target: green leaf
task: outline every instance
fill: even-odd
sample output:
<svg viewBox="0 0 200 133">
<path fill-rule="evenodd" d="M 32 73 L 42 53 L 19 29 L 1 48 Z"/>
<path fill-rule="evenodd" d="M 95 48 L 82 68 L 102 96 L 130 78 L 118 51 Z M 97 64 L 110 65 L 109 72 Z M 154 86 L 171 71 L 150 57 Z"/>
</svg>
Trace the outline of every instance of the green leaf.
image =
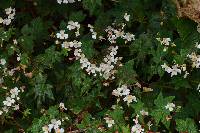
<svg viewBox="0 0 200 133">
<path fill-rule="evenodd" d="M 86 56 L 87 58 L 91 59 L 95 54 L 95 48 L 94 50 L 93 45 L 94 41 L 86 38 L 81 41 L 82 43 L 82 48 L 81 48 L 83 52 Z"/>
<path fill-rule="evenodd" d="M 69 16 L 69 20 L 75 21 L 78 22 L 82 22 L 86 17 L 86 16 L 82 11 L 78 11 L 76 12 L 71 12 L 73 13 Z"/>
<path fill-rule="evenodd" d="M 170 124 L 170 120 L 165 119 L 170 115 L 170 111 L 165 108 L 165 107 L 167 104 L 172 102 L 172 100 L 176 97 L 171 96 L 164 98 L 162 94 L 163 93 L 160 93 L 157 98 L 157 99 L 154 100 L 154 105 L 155 103 L 156 107 L 153 111 L 152 109 L 151 115 L 155 120 L 157 125 L 158 125 L 160 121 L 164 124 L 167 129 L 169 129 Z"/>
<path fill-rule="evenodd" d="M 91 12 L 89 13 L 92 14 L 93 14 L 95 10 L 97 10 L 102 4 L 102 0 L 83 0 L 82 3 L 83 3 L 83 7 Z"/>
<path fill-rule="evenodd" d="M 52 90 L 53 86 L 49 84 L 46 83 L 46 76 L 42 75 L 42 73 L 37 74 L 33 79 L 32 82 L 33 87 L 32 94 L 34 94 L 34 99 L 37 100 L 37 107 L 40 107 L 43 102 L 45 102 L 45 100 L 49 99 L 54 100 L 54 96 L 52 92 Z"/>
<path fill-rule="evenodd" d="M 125 121 L 123 116 L 124 112 L 122 107 L 118 106 L 116 106 L 114 110 L 110 111 L 108 111 L 109 117 L 110 115 L 115 122 L 116 123 L 122 126 L 123 125 L 125 124 Z"/>
<path fill-rule="evenodd" d="M 40 42 L 45 39 L 48 38 L 48 30 L 49 24 L 45 24 L 41 18 L 37 18 L 32 21 L 31 22 L 28 26 L 28 24 L 24 26 L 21 30 L 22 34 L 25 36 L 31 36 L 33 39 L 34 40 L 38 42 Z"/>
<path fill-rule="evenodd" d="M 51 106 L 48 110 L 48 114 L 50 118 L 51 119 L 52 119 L 59 115 L 58 107 L 55 106 Z"/>
<path fill-rule="evenodd" d="M 180 36 L 183 40 L 187 38 L 188 36 L 194 32 L 198 32 L 196 30 L 196 26 L 194 22 L 190 20 L 182 19 L 178 19 L 180 20 L 175 20 L 178 32 Z"/>
<path fill-rule="evenodd" d="M 34 65 L 38 67 L 38 68 L 42 70 L 45 69 L 49 69 L 53 68 L 53 67 L 55 64 L 56 63 L 60 61 L 61 61 L 61 53 L 55 50 L 55 46 L 53 46 L 49 47 L 48 49 L 46 49 L 44 54 L 41 54 L 37 56 L 35 60 L 35 64 Z"/>
<path fill-rule="evenodd" d="M 137 75 L 133 67 L 134 63 L 134 62 L 135 61 L 131 60 L 127 62 L 119 69 L 119 70 L 117 74 L 118 80 L 123 82 L 124 83 L 128 84 L 132 84 L 136 82 L 136 77 Z"/>
<path fill-rule="evenodd" d="M 22 47 L 23 51 L 29 53 L 29 54 L 33 52 L 33 49 L 34 45 L 33 47 L 34 44 L 32 36 L 21 36 L 19 39 L 20 46 Z"/>
<path fill-rule="evenodd" d="M 161 108 L 165 108 L 165 107 L 167 104 L 172 102 L 172 101 L 175 97 L 174 96 L 170 96 L 165 98 L 163 97 L 162 93 L 160 93 L 157 98 L 157 99 L 154 100 L 154 105 L 155 103 L 156 107 Z"/>
<path fill-rule="evenodd" d="M 196 133 L 198 133 L 197 127 L 196 126 L 193 120 L 188 118 L 186 120 L 178 119 L 176 119 L 176 125 L 177 125 L 176 129 L 180 132 Z"/>
</svg>

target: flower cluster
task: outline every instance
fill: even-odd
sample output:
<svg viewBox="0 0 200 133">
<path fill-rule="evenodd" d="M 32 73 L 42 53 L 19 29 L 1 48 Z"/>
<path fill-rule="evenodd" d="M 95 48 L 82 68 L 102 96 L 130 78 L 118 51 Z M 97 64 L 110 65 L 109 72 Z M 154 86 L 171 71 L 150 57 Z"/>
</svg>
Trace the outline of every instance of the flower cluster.
<svg viewBox="0 0 200 133">
<path fill-rule="evenodd" d="M 13 76 L 15 72 L 20 70 L 22 68 L 19 67 L 14 68 L 9 70 L 8 68 L 4 68 L 3 71 L 4 72 L 3 75 L 4 73 L 3 77 L 8 76 Z"/>
<path fill-rule="evenodd" d="M 52 119 L 51 122 L 52 123 L 47 126 L 48 125 L 46 125 L 42 127 L 43 132 L 46 133 L 51 133 L 53 129 L 55 133 L 64 133 L 64 129 L 59 127 L 61 126 L 61 121 L 60 120 Z"/>
<path fill-rule="evenodd" d="M 80 28 L 80 24 L 78 22 L 70 21 L 68 23 L 67 29 L 70 31 L 76 29 L 77 31 L 76 30 L 75 34 L 77 38 L 80 34 L 79 32 Z"/>
<path fill-rule="evenodd" d="M 109 117 L 105 117 L 104 120 L 105 118 L 107 125 L 108 123 L 108 127 L 113 127 L 111 126 L 115 124 L 115 123 L 113 119 Z"/>
<path fill-rule="evenodd" d="M 97 73 L 105 79 L 107 79 L 106 80 L 110 78 L 113 79 L 115 78 L 114 75 L 116 71 L 114 70 L 115 66 L 118 62 L 118 61 L 122 59 L 123 58 L 117 57 L 114 56 L 118 53 L 117 52 L 118 47 L 116 46 L 117 47 L 110 46 L 110 48 L 108 49 L 110 52 L 109 54 L 105 56 L 103 60 L 105 62 L 100 63 L 100 64 L 98 67 L 96 64 L 92 63 L 87 59 L 85 55 L 82 51 L 81 49 L 81 45 L 82 43 L 75 40 L 76 41 L 70 42 L 66 42 L 68 41 L 63 42 L 62 47 L 68 49 L 75 48 L 74 53 L 74 57 L 75 55 L 76 59 L 79 59 L 81 66 L 81 68 L 86 70 L 86 71 L 89 75 L 91 74 L 96 77 Z"/>
<path fill-rule="evenodd" d="M 140 125 L 138 120 L 139 116 L 138 114 L 135 119 L 132 120 L 134 121 L 135 125 L 133 125 L 131 129 L 131 133 L 144 133 L 144 130 L 141 125 Z"/>
<path fill-rule="evenodd" d="M 165 46 L 169 46 L 169 45 L 171 41 L 171 39 L 169 38 L 156 38 L 161 44 Z"/>
<path fill-rule="evenodd" d="M 128 105 L 134 101 L 137 102 L 136 97 L 132 95 L 130 95 L 130 89 L 128 89 L 127 85 L 121 85 L 123 86 L 119 87 L 118 88 L 113 90 L 112 95 L 117 96 L 115 97 L 119 97 L 124 96 L 123 101 L 127 102 L 127 106 Z"/>
<path fill-rule="evenodd" d="M 169 38 L 156 38 L 161 44 L 162 45 L 164 46 L 163 52 L 164 50 L 164 52 L 167 51 L 167 50 L 170 45 L 171 39 Z M 173 42 L 171 46 L 173 47 L 176 46 Z"/>
<path fill-rule="evenodd" d="M 119 62 L 122 58 L 120 57 L 116 57 L 118 48 L 118 46 L 110 46 L 108 49 L 109 53 L 103 58 L 103 62 L 98 65 L 90 62 L 86 57 L 84 53 L 82 52 L 81 47 L 82 43 L 78 41 L 74 40 L 75 41 L 65 41 L 61 44 L 63 48 L 65 48 L 69 50 L 74 50 L 74 55 L 76 58 L 77 61 L 79 59 L 81 66 L 81 68 L 85 70 L 89 75 L 97 76 L 97 74 L 98 74 L 107 80 L 109 79 L 113 79 L 115 78 L 114 75 L 116 71 L 115 69 L 115 65 L 120 65 Z M 77 37 L 79 34 L 79 30 L 80 26 L 81 25 L 76 22 L 70 21 L 69 20 L 67 28 L 70 30 L 77 29 L 76 33 L 75 31 Z M 66 35 L 64 30 L 61 30 L 60 32 L 56 34 L 57 39 L 62 39 L 60 40 L 67 39 L 68 39 L 68 35 L 67 33 Z M 97 32 L 94 32 L 93 26 L 89 25 L 88 26 L 92 34 L 93 39 L 97 38 L 96 37 Z"/>
<path fill-rule="evenodd" d="M 8 7 L 10 8 L 6 8 L 5 11 L 5 12 L 7 16 L 8 17 L 4 19 L 0 17 L 0 25 L 2 23 L 4 25 L 10 25 L 12 20 L 14 19 L 15 13 L 15 8 Z"/>
<path fill-rule="evenodd" d="M 186 64 L 180 65 L 176 64 L 171 67 L 167 66 L 165 62 L 164 64 L 160 66 L 164 69 L 165 69 L 166 72 L 171 74 L 171 78 L 172 77 L 176 75 L 178 75 L 178 73 L 181 74 L 181 70 L 185 72 L 184 78 L 186 78 L 189 73 L 186 71 Z"/>
<path fill-rule="evenodd" d="M 135 40 L 135 35 L 132 34 L 128 32 L 129 33 L 125 33 L 124 30 L 124 28 L 125 24 L 122 24 L 122 27 L 118 29 L 116 29 L 110 26 L 108 26 L 105 30 L 107 33 L 108 40 L 112 45 L 112 43 L 116 43 L 116 40 L 119 38 L 121 38 L 125 40 L 125 43 Z"/>
<path fill-rule="evenodd" d="M 97 75 L 97 73 L 105 79 L 106 79 L 106 80 L 110 78 L 113 79 L 115 78 L 114 75 L 116 71 L 115 69 L 114 71 L 115 66 L 118 62 L 118 61 L 122 59 L 123 58 L 117 57 L 115 57 L 117 53 L 118 46 L 114 47 L 115 46 L 111 46 L 107 49 L 110 51 L 108 55 L 105 56 L 102 63 L 101 62 L 99 66 L 96 65 L 96 64 L 89 62 L 89 61 L 83 53 L 78 55 L 80 55 L 80 58 L 81 68 L 86 70 L 88 74 L 91 74 L 95 76 Z M 78 51 L 77 49 L 77 52 L 81 52 L 80 48 Z"/>
<path fill-rule="evenodd" d="M 170 111 L 170 112 L 174 110 L 175 106 L 175 104 L 173 103 L 169 103 L 164 107 Z"/>
<path fill-rule="evenodd" d="M 57 0 L 57 3 L 62 4 L 62 3 L 66 4 L 71 3 L 75 3 L 77 1 L 73 0 Z M 77 0 L 80 1 L 82 0 Z"/>
<path fill-rule="evenodd" d="M 19 88 L 17 87 L 12 88 L 14 89 L 10 89 L 8 93 L 6 93 L 6 96 L 4 101 L 3 102 L 3 106 L 1 111 L 0 109 L 0 114 L 7 113 L 12 110 L 18 110 L 19 108 L 19 104 L 18 104 L 20 99 L 19 94 L 24 91 L 25 86 L 23 86 Z M 11 77 L 13 81 L 16 81 L 16 83 L 19 79 L 19 77 L 15 77 L 14 75 L 16 71 L 18 71 L 23 70 L 23 71 L 26 77 L 27 72 L 26 74 L 25 70 L 25 66 L 19 66 L 12 69 L 9 69 L 5 66 L 6 62 L 6 61 L 3 57 L 0 61 L 0 68 L 2 68 L 2 77 L 0 78 L 0 82 L 1 88 L 6 89 L 4 90 L 8 90 L 8 88 L 4 82 L 7 77 Z M 20 57 L 17 57 L 17 60 L 20 60 Z"/>
<path fill-rule="evenodd" d="M 20 99 L 19 94 L 19 93 L 23 91 L 17 88 L 19 87 L 14 87 L 16 88 L 11 89 L 9 93 L 9 97 L 8 95 L 4 101 L 3 100 L 3 105 L 4 105 L 1 112 L 1 109 L 0 112 L 0 116 L 3 112 L 8 113 L 9 109 L 13 108 L 11 109 L 16 110 L 20 109 L 19 108 L 19 104 L 17 104 L 17 101 Z"/>
<path fill-rule="evenodd" d="M 200 55 L 198 55 L 194 52 L 193 52 L 187 56 L 192 62 L 192 67 L 195 68 L 200 68 Z"/>
</svg>

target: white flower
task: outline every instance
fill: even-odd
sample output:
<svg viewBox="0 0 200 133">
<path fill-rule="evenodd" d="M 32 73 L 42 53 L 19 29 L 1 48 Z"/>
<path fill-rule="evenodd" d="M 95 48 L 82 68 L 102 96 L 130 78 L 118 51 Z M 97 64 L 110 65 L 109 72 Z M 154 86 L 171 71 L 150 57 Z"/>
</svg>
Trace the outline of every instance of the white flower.
<svg viewBox="0 0 200 133">
<path fill-rule="evenodd" d="M 76 37 L 77 37 L 81 34 L 79 33 L 80 25 L 78 22 L 70 21 L 68 23 L 67 29 L 71 30 L 76 29 L 78 30 L 75 32 Z"/>
<path fill-rule="evenodd" d="M 17 61 L 20 61 L 21 59 L 19 55 L 17 58 Z"/>
<path fill-rule="evenodd" d="M 94 30 L 94 27 L 92 25 L 88 24 L 89 29 L 90 27 L 90 31 L 92 34 L 92 38 L 95 39 L 97 38 L 97 34 Z"/>
<path fill-rule="evenodd" d="M 67 0 L 63 0 L 63 4 L 64 2 L 66 4 L 70 2 Z"/>
<path fill-rule="evenodd" d="M 177 68 L 180 66 L 176 65 L 173 65 L 172 68 L 168 67 L 165 62 L 163 65 L 160 66 L 165 69 L 166 72 L 171 73 L 171 77 L 174 77 L 172 76 L 179 74 L 177 73 L 181 74 L 181 69 Z"/>
<path fill-rule="evenodd" d="M 164 107 L 170 111 L 170 112 L 174 110 L 175 106 L 175 104 L 171 103 L 169 103 Z"/>
<path fill-rule="evenodd" d="M 7 19 L 7 18 L 3 20 L 3 24 L 6 25 L 10 25 L 11 23 L 11 19 Z"/>
<path fill-rule="evenodd" d="M 62 4 L 62 0 L 57 0 L 57 3 Z"/>
<path fill-rule="evenodd" d="M 18 93 L 21 91 L 16 87 L 10 90 L 11 96 L 11 98 L 14 98 L 18 96 Z"/>
<path fill-rule="evenodd" d="M 185 71 L 184 78 L 188 78 L 186 77 L 190 74 L 186 71 Z"/>
<path fill-rule="evenodd" d="M 162 44 L 160 45 L 164 45 L 164 47 L 163 51 L 166 52 L 171 41 L 171 39 L 169 38 L 155 38 Z M 172 47 L 176 46 L 173 42 L 171 45 Z"/>
<path fill-rule="evenodd" d="M 173 76 L 178 74 L 176 73 L 180 73 L 181 75 L 181 69 L 178 68 L 178 65 L 173 65 L 171 71 L 171 77 L 173 77 Z"/>
<path fill-rule="evenodd" d="M 17 40 L 15 38 L 13 41 L 14 44 L 18 44 Z"/>
<path fill-rule="evenodd" d="M 125 96 L 130 94 L 130 91 L 127 87 L 127 85 L 121 85 L 123 86 L 116 88 L 118 89 L 113 90 L 112 95 L 113 95 L 117 97 L 125 95 Z"/>
<path fill-rule="evenodd" d="M 64 129 L 62 127 L 60 130 L 60 133 L 64 133 Z"/>
<path fill-rule="evenodd" d="M 42 129 L 44 133 L 49 133 L 48 126 L 43 126 Z"/>
<path fill-rule="evenodd" d="M 166 63 L 164 63 L 164 64 L 160 66 L 164 69 L 165 69 L 166 72 L 171 73 L 171 68 L 166 65 Z"/>
<path fill-rule="evenodd" d="M 67 110 L 67 109 L 64 104 L 65 103 L 61 103 L 60 102 L 59 107 L 62 111 L 63 109 L 66 110 Z"/>
<path fill-rule="evenodd" d="M 5 106 L 1 109 L 5 112 L 8 113 L 8 111 L 9 111 L 7 106 Z"/>
<path fill-rule="evenodd" d="M 171 39 L 169 38 L 164 38 L 161 40 L 161 44 L 167 46 L 169 46 L 169 42 L 171 42 Z"/>
<path fill-rule="evenodd" d="M 181 71 L 186 71 L 186 64 L 183 64 L 179 67 L 183 70 Z"/>
<path fill-rule="evenodd" d="M 56 34 L 57 38 L 60 39 L 68 39 L 68 34 L 65 34 L 65 30 L 60 30 L 60 32 Z"/>
<path fill-rule="evenodd" d="M 2 17 L 0 17 L 0 24 L 3 23 L 4 19 L 3 21 Z"/>
<path fill-rule="evenodd" d="M 5 65 L 6 64 L 6 60 L 5 59 L 1 59 L 0 62 L 1 65 Z"/>
<path fill-rule="evenodd" d="M 197 27 L 197 32 L 199 32 L 200 34 L 200 24 L 198 24 Z"/>
<path fill-rule="evenodd" d="M 151 130 L 151 126 L 153 126 L 152 122 L 150 120 L 147 124 L 149 130 Z"/>
<path fill-rule="evenodd" d="M 199 91 L 200 93 L 200 84 L 199 82 L 197 89 L 197 91 Z"/>
<path fill-rule="evenodd" d="M 130 89 L 127 88 L 127 85 L 126 88 L 123 88 L 122 93 L 122 95 L 126 96 L 130 94 Z"/>
<path fill-rule="evenodd" d="M 0 110 L 0 115 L 4 114 L 2 113 L 4 112 Z"/>
<path fill-rule="evenodd" d="M 140 114 L 144 116 L 148 116 L 148 112 L 144 110 L 142 110 L 141 109 Z"/>
<path fill-rule="evenodd" d="M 19 110 L 19 104 L 13 106 L 14 108 L 14 110 Z"/>
<path fill-rule="evenodd" d="M 61 126 L 61 121 L 60 120 L 52 119 L 51 122 L 52 123 L 48 125 L 48 129 L 50 133 L 52 129 L 56 130 L 59 129 L 60 124 Z"/>
<path fill-rule="evenodd" d="M 79 29 L 80 28 L 80 24 L 78 22 L 70 21 L 69 20 L 67 28 L 70 30 L 77 29 L 75 28 Z"/>
<path fill-rule="evenodd" d="M 93 32 L 94 27 L 90 24 L 88 24 L 88 28 L 89 27 L 91 32 Z"/>
<path fill-rule="evenodd" d="M 82 50 L 80 49 L 75 49 L 74 53 L 74 57 L 75 55 L 78 59 L 81 55 Z"/>
<path fill-rule="evenodd" d="M 6 106 L 11 106 L 14 102 L 15 104 L 15 100 L 10 97 L 7 97 L 5 101 L 3 101 L 3 104 Z"/>
<path fill-rule="evenodd" d="M 12 9 L 11 6 L 10 8 L 6 8 L 5 11 L 5 12 L 7 16 L 8 17 L 4 19 L 0 17 L 0 23 L 3 23 L 5 25 L 10 25 L 11 24 L 11 20 L 14 19 L 15 13 L 15 8 Z"/>
<path fill-rule="evenodd" d="M 4 79 L 2 78 L 0 78 L 0 83 L 1 85 L 4 81 Z"/>
<path fill-rule="evenodd" d="M 55 133 L 64 133 L 64 129 L 63 128 L 59 129 L 59 128 L 55 130 Z"/>
<path fill-rule="evenodd" d="M 54 125 L 53 124 L 49 124 L 48 127 L 48 131 L 51 132 L 52 130 L 53 128 L 54 130 Z"/>
<path fill-rule="evenodd" d="M 128 95 L 122 100 L 127 101 L 127 105 L 128 105 L 134 101 L 137 102 L 136 97 L 131 95 Z"/>
<path fill-rule="evenodd" d="M 8 8 L 6 8 L 5 11 L 7 15 L 11 14 L 11 13 L 13 9 L 10 7 Z"/>
<path fill-rule="evenodd" d="M 76 37 L 78 37 L 80 35 L 79 30 L 78 28 L 77 31 L 75 33 Z"/>
<path fill-rule="evenodd" d="M 140 124 L 134 124 L 136 125 L 132 126 L 131 131 L 131 133 L 144 133 L 144 130 Z"/>
<path fill-rule="evenodd" d="M 198 41 L 195 46 L 196 48 L 200 49 L 200 44 L 198 44 Z"/>
<path fill-rule="evenodd" d="M 125 33 L 127 34 L 123 35 L 123 39 L 128 40 L 126 41 L 131 41 L 135 40 L 135 35 L 134 35 L 130 33 Z"/>
<path fill-rule="evenodd" d="M 125 33 L 123 30 L 123 26 L 121 29 L 115 29 L 110 26 L 109 26 L 104 30 L 108 33 L 107 38 L 108 36 L 108 41 L 111 43 L 116 43 L 116 39 L 120 37 L 121 37 L 121 38 L 126 40 L 125 43 L 129 41 L 135 40 L 135 36 L 134 35 L 129 33 Z"/>
<path fill-rule="evenodd" d="M 139 115 L 137 115 L 135 119 L 132 120 L 135 122 L 135 126 L 134 124 L 131 129 L 131 133 L 144 133 L 144 129 L 142 127 L 139 123 L 138 121 Z"/>
<path fill-rule="evenodd" d="M 129 15 L 126 13 L 125 12 L 124 19 L 127 21 L 131 20 L 130 19 L 130 15 Z"/>
<path fill-rule="evenodd" d="M 200 68 L 200 55 L 196 55 L 196 53 L 194 52 L 189 55 L 186 56 L 189 57 L 191 59 L 192 63 L 192 67 L 195 68 L 193 67 Z"/>
<path fill-rule="evenodd" d="M 121 91 L 120 91 L 117 89 L 116 89 L 112 91 L 112 95 L 116 96 L 117 97 L 121 96 Z"/>
<path fill-rule="evenodd" d="M 12 70 L 8 71 L 8 73 L 10 76 L 14 76 L 13 75 L 15 71 L 16 70 L 10 69 Z"/>
<path fill-rule="evenodd" d="M 17 61 L 20 61 L 21 59 L 21 53 L 19 54 L 17 54 Z"/>
<path fill-rule="evenodd" d="M 95 32 L 92 33 L 92 38 L 95 39 L 97 38 L 97 33 Z"/>
<path fill-rule="evenodd" d="M 74 0 L 57 0 L 57 3 L 61 4 L 64 3 L 64 4 L 73 3 L 76 1 Z M 82 0 L 77 0 L 80 1 Z"/>
<path fill-rule="evenodd" d="M 108 124 L 108 127 L 112 127 L 113 124 L 115 124 L 114 120 L 112 118 L 108 117 L 105 117 L 107 118 L 103 118 L 105 119 L 107 124 Z"/>
</svg>

